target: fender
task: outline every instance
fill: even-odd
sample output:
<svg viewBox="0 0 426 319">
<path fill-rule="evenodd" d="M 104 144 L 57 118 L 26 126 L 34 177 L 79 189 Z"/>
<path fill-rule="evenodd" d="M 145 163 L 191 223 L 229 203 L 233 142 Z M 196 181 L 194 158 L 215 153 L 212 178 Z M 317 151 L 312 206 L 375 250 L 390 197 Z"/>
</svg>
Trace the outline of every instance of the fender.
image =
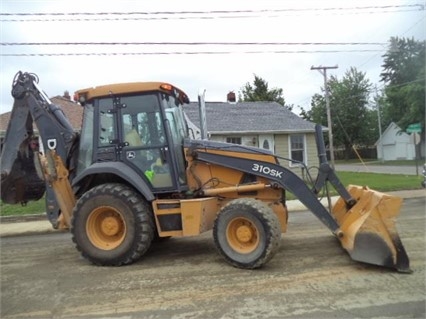
<svg viewBox="0 0 426 319">
<path fill-rule="evenodd" d="M 120 162 L 105 162 L 101 163 L 95 163 L 86 169 L 80 174 L 73 179 L 72 184 L 73 187 L 77 186 L 83 179 L 91 175 L 110 173 L 116 175 L 120 177 L 128 182 L 136 189 L 149 201 L 153 201 L 155 197 L 144 179 L 132 169 L 128 166 Z"/>
</svg>

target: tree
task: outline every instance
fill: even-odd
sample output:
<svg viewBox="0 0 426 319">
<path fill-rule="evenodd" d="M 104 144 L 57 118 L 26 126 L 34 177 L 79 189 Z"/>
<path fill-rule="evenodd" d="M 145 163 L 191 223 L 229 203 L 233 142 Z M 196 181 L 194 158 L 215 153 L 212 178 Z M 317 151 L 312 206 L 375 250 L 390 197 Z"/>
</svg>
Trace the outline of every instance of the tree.
<svg viewBox="0 0 426 319">
<path fill-rule="evenodd" d="M 279 88 L 275 88 L 271 89 L 268 88 L 268 83 L 263 79 L 255 74 L 254 75 L 254 80 L 252 86 L 248 81 L 245 85 L 241 90 L 241 94 L 239 96 L 239 101 L 249 102 L 260 101 L 274 101 L 286 107 L 285 100 L 283 96 L 283 89 Z M 292 106 L 286 106 L 291 110 Z"/>
<path fill-rule="evenodd" d="M 378 136 L 371 136 L 376 133 L 370 128 L 378 126 L 374 122 L 375 117 L 372 110 L 368 108 L 368 103 L 371 86 L 370 82 L 365 76 L 365 74 L 352 67 L 346 71 L 344 76 L 341 81 L 333 75 L 328 82 L 328 87 L 329 93 L 333 135 L 333 143 L 337 146 L 343 146 L 345 150 L 345 158 L 348 158 L 353 144 L 358 144 L 367 145 Z M 315 94 L 311 101 L 311 109 L 307 111 L 303 109 L 300 115 L 305 119 L 327 126 L 326 107 L 324 95 Z"/>
<path fill-rule="evenodd" d="M 317 93 L 312 97 L 311 102 L 311 108 L 310 110 L 306 110 L 302 108 L 301 107 L 301 112 L 299 115 L 303 118 L 310 121 L 327 126 L 326 104 L 324 95 L 322 95 Z"/>
<path fill-rule="evenodd" d="M 384 117 L 383 121 L 385 126 L 392 122 L 396 122 L 404 131 L 409 124 L 420 122 L 424 130 L 425 125 L 425 41 L 417 41 L 410 39 L 391 37 L 388 51 L 383 55 L 384 61 L 382 68 L 381 79 L 385 84 L 385 90 Z"/>
</svg>

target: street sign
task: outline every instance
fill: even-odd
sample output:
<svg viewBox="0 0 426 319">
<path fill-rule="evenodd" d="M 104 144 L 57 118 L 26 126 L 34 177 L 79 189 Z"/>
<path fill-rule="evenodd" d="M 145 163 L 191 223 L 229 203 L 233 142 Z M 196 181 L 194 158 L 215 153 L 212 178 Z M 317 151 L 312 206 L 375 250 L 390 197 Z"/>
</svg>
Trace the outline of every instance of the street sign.
<svg viewBox="0 0 426 319">
<path fill-rule="evenodd" d="M 421 124 L 422 123 L 415 123 L 408 125 L 408 126 L 406 130 L 406 132 L 411 133 L 420 133 L 422 129 Z"/>
</svg>

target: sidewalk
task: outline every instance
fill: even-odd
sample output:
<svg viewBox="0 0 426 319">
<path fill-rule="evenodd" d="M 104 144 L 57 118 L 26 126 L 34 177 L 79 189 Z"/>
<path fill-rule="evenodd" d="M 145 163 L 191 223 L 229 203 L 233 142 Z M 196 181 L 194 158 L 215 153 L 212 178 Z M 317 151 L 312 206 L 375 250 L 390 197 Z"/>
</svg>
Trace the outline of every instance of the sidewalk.
<svg viewBox="0 0 426 319">
<path fill-rule="evenodd" d="M 44 214 L 40 215 L 19 218 L 15 217 L 2 217 L 0 220 L 0 237 L 5 237 L 23 235 L 28 235 L 58 232 L 65 232 L 62 230 L 54 230 Z M 390 192 L 385 192 L 388 194 L 404 198 L 411 198 L 426 197 L 426 189 L 420 189 L 418 190 L 413 190 Z M 289 213 L 306 210 L 305 206 L 297 200 L 290 200 L 286 202 Z M 324 206 L 328 207 L 327 199 L 325 198 L 321 201 Z M 338 198 L 337 196 L 331 198 L 332 204 L 334 204 Z"/>
</svg>

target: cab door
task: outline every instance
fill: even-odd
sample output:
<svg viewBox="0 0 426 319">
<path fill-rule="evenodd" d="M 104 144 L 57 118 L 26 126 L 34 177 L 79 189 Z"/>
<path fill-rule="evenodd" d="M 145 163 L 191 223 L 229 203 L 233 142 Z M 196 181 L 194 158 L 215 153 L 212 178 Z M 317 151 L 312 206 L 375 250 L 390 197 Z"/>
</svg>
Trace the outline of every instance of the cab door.
<svg viewBox="0 0 426 319">
<path fill-rule="evenodd" d="M 184 125 L 184 121 L 183 114 L 182 110 L 178 107 L 168 107 L 170 104 L 170 99 L 165 106 L 166 127 L 169 133 L 170 139 L 169 137 L 170 143 L 169 144 L 170 154 L 172 157 L 172 161 L 175 165 L 174 166 L 174 170 L 177 176 L 177 181 L 181 188 L 185 186 L 187 182 L 186 175 L 186 166 L 185 162 L 183 142 L 186 136 L 186 129 Z"/>
<path fill-rule="evenodd" d="M 151 186 L 156 192 L 169 191 L 176 187 L 172 162 L 165 132 L 158 94 L 146 94 L 136 96 L 122 97 L 120 110 L 122 150 L 121 155 L 121 160 L 133 168 L 148 181 Z"/>
</svg>

